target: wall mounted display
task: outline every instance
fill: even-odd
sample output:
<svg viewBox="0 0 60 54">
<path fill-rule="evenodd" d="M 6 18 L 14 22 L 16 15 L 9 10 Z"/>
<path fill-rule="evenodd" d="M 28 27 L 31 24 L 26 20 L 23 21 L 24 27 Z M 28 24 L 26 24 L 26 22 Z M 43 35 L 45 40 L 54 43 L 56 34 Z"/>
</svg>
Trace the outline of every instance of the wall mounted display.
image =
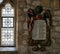
<svg viewBox="0 0 60 54">
<path fill-rule="evenodd" d="M 50 30 L 51 26 L 51 13 L 49 9 L 45 9 L 45 11 L 42 6 L 38 6 L 34 9 L 30 9 L 32 8 L 28 9 L 27 16 L 28 14 L 27 22 L 28 30 L 30 35 L 29 44 L 30 45 L 35 46 L 34 49 L 36 48 L 38 51 L 38 48 L 42 48 L 45 49 L 46 46 L 50 46 L 51 44 L 51 39 L 50 36 L 51 38 L 50 33 L 51 28 Z M 43 46 L 44 46 L 45 47 L 43 47 Z"/>
</svg>

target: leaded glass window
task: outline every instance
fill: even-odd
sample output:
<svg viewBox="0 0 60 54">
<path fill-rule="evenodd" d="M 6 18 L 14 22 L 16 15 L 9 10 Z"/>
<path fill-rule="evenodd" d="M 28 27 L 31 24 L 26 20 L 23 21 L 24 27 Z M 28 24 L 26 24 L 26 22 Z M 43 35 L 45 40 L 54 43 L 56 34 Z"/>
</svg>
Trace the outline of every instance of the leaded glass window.
<svg viewBox="0 0 60 54">
<path fill-rule="evenodd" d="M 13 18 L 2 18 L 3 25 L 2 23 L 3 26 L 1 27 L 13 27 Z"/>
<path fill-rule="evenodd" d="M 3 1 L 4 0 L 0 0 L 0 5 Z"/>
<path fill-rule="evenodd" d="M 2 18 L 2 22 L 1 35 L 1 45 L 4 46 L 14 46 L 14 9 L 8 2 L 3 9 L 2 7 L 2 16 L 1 14 Z"/>
<path fill-rule="evenodd" d="M 2 43 L 1 44 L 5 46 L 12 46 L 14 43 L 14 28 L 2 28 L 1 31 L 2 29 L 1 36 L 2 36 L 1 38 L 2 40 L 1 39 Z"/>
<path fill-rule="evenodd" d="M 14 8 L 12 7 L 11 6 L 8 2 L 2 10 L 2 16 L 6 17 L 10 17 L 8 16 L 13 17 L 14 17 Z"/>
</svg>

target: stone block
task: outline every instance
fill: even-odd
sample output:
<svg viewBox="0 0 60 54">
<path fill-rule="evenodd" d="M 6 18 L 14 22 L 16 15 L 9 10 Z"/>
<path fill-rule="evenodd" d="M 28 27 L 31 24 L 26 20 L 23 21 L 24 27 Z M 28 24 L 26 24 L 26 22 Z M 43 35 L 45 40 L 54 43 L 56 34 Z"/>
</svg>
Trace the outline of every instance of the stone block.
<svg viewBox="0 0 60 54">
<path fill-rule="evenodd" d="M 29 41 L 28 40 L 29 35 L 28 37 L 28 35 L 24 35 L 22 36 L 23 40 Z"/>
<path fill-rule="evenodd" d="M 26 7 L 26 3 L 24 2 L 20 2 L 19 5 L 20 8 L 22 8 Z"/>
<path fill-rule="evenodd" d="M 58 15 L 59 17 L 60 13 L 60 10 L 56 10 L 58 11 L 54 11 L 54 15 Z"/>
<path fill-rule="evenodd" d="M 55 43 L 56 41 L 57 47 L 59 47 L 60 49 L 60 37 L 58 38 L 56 38 Z"/>
<path fill-rule="evenodd" d="M 20 9 L 18 9 L 18 15 L 19 17 L 22 13 L 22 10 Z"/>
<path fill-rule="evenodd" d="M 59 0 L 54 0 L 53 3 L 53 8 L 57 9 L 56 8 L 58 9 L 59 7 Z M 56 4 L 57 4 L 57 5 L 56 6 Z"/>
<path fill-rule="evenodd" d="M 58 32 L 59 34 L 60 30 L 60 26 L 54 26 L 52 30 L 54 32 Z"/>
<path fill-rule="evenodd" d="M 18 38 L 18 46 L 19 48 L 22 44 L 23 39 L 22 35 L 19 35 Z"/>
<path fill-rule="evenodd" d="M 60 20 L 60 16 L 54 16 L 53 15 L 52 20 Z"/>
<path fill-rule="evenodd" d="M 55 31 L 60 32 L 60 26 L 56 26 L 55 29 Z"/>
<path fill-rule="evenodd" d="M 57 21 L 53 21 L 52 24 L 53 26 L 57 26 Z"/>
<path fill-rule="evenodd" d="M 27 9 L 28 9 L 32 6 L 29 5 L 27 5 Z"/>
<path fill-rule="evenodd" d="M 32 5 L 36 7 L 36 6 L 41 4 L 41 2 L 39 1 L 34 1 L 33 0 Z"/>
<path fill-rule="evenodd" d="M 28 22 L 24 22 L 23 27 L 24 30 L 28 30 L 27 23 Z"/>
<path fill-rule="evenodd" d="M 22 35 L 24 36 L 29 35 L 28 31 L 24 31 L 24 33 Z"/>
<path fill-rule="evenodd" d="M 27 40 L 24 39 L 22 42 L 22 43 L 24 46 L 28 46 Z"/>
<path fill-rule="evenodd" d="M 59 39 L 60 37 L 60 33 L 56 32 L 51 32 L 51 38 L 57 39 L 55 38 Z"/>
<path fill-rule="evenodd" d="M 28 10 L 28 8 L 24 8 L 24 12 L 27 12 Z"/>
<path fill-rule="evenodd" d="M 20 53 L 23 54 L 28 54 L 28 48 L 27 50 L 28 46 L 26 45 L 21 45 L 20 48 Z"/>
<path fill-rule="evenodd" d="M 54 20 L 52 23 L 52 24 L 55 28 L 55 26 L 60 26 L 60 20 Z"/>
<path fill-rule="evenodd" d="M 49 7 L 49 3 L 51 5 L 49 2 L 51 1 L 47 0 L 43 1 L 45 0 L 41 0 L 41 5 L 45 7 Z"/>
<path fill-rule="evenodd" d="M 26 0 L 27 4 L 30 4 L 31 2 L 31 0 Z"/>
<path fill-rule="evenodd" d="M 25 20 L 25 17 L 23 15 L 19 17 L 19 21 L 21 22 Z"/>
</svg>

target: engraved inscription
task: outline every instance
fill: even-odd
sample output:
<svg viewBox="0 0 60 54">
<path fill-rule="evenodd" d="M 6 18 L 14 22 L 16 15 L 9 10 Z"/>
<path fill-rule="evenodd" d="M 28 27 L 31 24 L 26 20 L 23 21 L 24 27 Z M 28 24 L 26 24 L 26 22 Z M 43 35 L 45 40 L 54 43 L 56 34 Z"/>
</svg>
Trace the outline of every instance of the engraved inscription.
<svg viewBox="0 0 60 54">
<path fill-rule="evenodd" d="M 32 39 L 35 40 L 46 40 L 46 25 L 45 20 L 37 20 L 35 21 L 34 22 L 34 27 L 32 31 Z"/>
</svg>

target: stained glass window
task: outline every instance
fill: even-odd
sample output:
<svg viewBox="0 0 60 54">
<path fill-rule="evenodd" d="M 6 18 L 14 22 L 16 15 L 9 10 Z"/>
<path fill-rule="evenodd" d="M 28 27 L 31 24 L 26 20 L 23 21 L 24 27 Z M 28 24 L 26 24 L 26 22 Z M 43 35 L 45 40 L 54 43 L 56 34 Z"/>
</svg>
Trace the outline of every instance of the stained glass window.
<svg viewBox="0 0 60 54">
<path fill-rule="evenodd" d="M 1 34 L 2 38 L 1 36 L 2 41 L 1 39 L 2 42 L 2 45 L 7 46 L 12 46 L 14 43 L 14 28 L 2 28 L 1 30 L 2 30 Z"/>
<path fill-rule="evenodd" d="M 4 18 L 2 19 L 3 21 L 3 25 L 2 23 L 3 27 L 13 27 L 13 18 Z"/>
<path fill-rule="evenodd" d="M 4 0 L 0 0 L 0 5 L 3 1 Z"/>
<path fill-rule="evenodd" d="M 8 2 L 2 10 L 2 22 L 1 35 L 1 45 L 4 46 L 14 46 L 14 19 L 13 21 L 14 17 L 14 9 Z"/>
<path fill-rule="evenodd" d="M 14 17 L 14 8 L 12 7 L 11 6 L 8 2 L 2 10 L 2 16 L 10 17 L 8 16 L 13 17 Z"/>
</svg>

